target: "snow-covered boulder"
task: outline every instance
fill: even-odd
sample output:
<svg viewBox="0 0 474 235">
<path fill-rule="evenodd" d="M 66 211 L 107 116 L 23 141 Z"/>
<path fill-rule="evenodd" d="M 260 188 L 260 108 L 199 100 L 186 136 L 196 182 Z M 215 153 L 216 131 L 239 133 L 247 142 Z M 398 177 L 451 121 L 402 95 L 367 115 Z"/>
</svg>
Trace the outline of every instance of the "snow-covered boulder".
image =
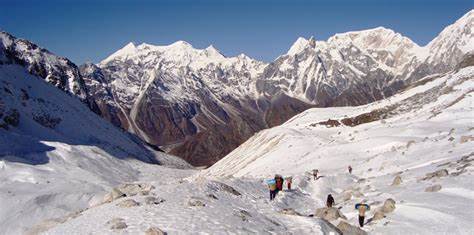
<svg viewBox="0 0 474 235">
<path fill-rule="evenodd" d="M 157 227 L 152 227 L 148 228 L 145 232 L 145 235 L 164 235 L 168 234 Z"/>
<path fill-rule="evenodd" d="M 367 232 L 366 232 L 358 227 L 352 225 L 344 221 L 340 221 L 340 222 L 337 226 L 338 229 L 341 230 L 344 235 L 367 235 Z"/>
<path fill-rule="evenodd" d="M 440 184 L 437 184 L 430 186 L 425 189 L 425 192 L 437 192 L 441 190 L 442 186 Z"/>
<path fill-rule="evenodd" d="M 148 195 L 149 192 L 155 188 L 155 187 L 149 184 L 139 183 L 130 183 L 128 184 L 124 184 L 118 187 L 117 189 L 122 192 L 127 196 L 134 196 L 138 194 L 143 195 Z"/>
<path fill-rule="evenodd" d="M 315 214 L 316 216 L 324 219 L 329 221 L 336 220 L 339 218 L 341 218 L 346 219 L 346 218 L 337 208 L 333 207 L 326 207 L 322 208 L 319 208 L 317 209 Z"/>
<path fill-rule="evenodd" d="M 106 225 L 107 225 L 113 230 L 121 230 L 127 228 L 128 226 L 123 218 L 113 218 L 113 219 L 107 222 Z"/>
<path fill-rule="evenodd" d="M 193 197 L 188 200 L 188 205 L 192 207 L 205 207 L 206 205 L 203 201 L 202 199 Z"/>
<path fill-rule="evenodd" d="M 282 214 L 290 215 L 294 215 L 301 216 L 301 214 L 293 209 L 294 208 L 287 208 L 283 209 L 279 212 Z"/>
<path fill-rule="evenodd" d="M 124 208 L 126 208 L 138 206 L 141 205 L 138 202 L 132 199 L 127 199 L 117 204 L 117 206 Z"/>
<path fill-rule="evenodd" d="M 242 194 L 234 188 L 233 187 L 221 182 L 217 181 L 210 181 L 207 185 L 208 189 L 214 192 L 223 191 L 231 194 L 236 196 L 240 196 Z"/>
<path fill-rule="evenodd" d="M 386 200 L 381 208 L 381 211 L 385 213 L 390 213 L 394 211 L 395 209 L 395 204 L 396 204 L 395 200 L 394 200 L 390 198 Z"/>
<path fill-rule="evenodd" d="M 373 218 L 372 216 L 372 221 L 380 220 L 381 219 L 385 218 L 385 213 L 383 211 L 379 210 L 377 210 L 374 214 Z"/>
<path fill-rule="evenodd" d="M 391 185 L 394 186 L 400 185 L 402 183 L 402 179 L 400 175 L 397 175 L 394 179 Z"/>
<path fill-rule="evenodd" d="M 145 198 L 145 204 L 150 205 L 157 205 L 162 203 L 165 202 L 165 199 L 157 197 L 151 196 L 149 196 Z"/>
<path fill-rule="evenodd" d="M 109 203 L 119 198 L 127 196 L 124 193 L 119 190 L 115 188 L 113 188 L 111 192 L 108 193 L 104 196 L 103 203 Z"/>
<path fill-rule="evenodd" d="M 424 176 L 423 180 L 428 180 L 434 178 L 439 178 L 444 177 L 449 175 L 449 171 L 448 173 L 447 169 L 442 169 L 434 172 L 428 173 L 427 173 L 425 177 Z"/>
</svg>

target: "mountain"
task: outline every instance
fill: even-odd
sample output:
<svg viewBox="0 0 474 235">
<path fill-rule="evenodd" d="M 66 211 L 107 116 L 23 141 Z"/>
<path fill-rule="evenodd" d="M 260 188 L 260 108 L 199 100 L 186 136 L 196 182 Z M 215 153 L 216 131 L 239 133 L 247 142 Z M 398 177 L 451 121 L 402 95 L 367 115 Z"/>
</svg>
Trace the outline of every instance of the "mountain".
<svg viewBox="0 0 474 235">
<path fill-rule="evenodd" d="M 311 107 L 348 106 L 367 104 L 390 96 L 427 75 L 451 71 L 464 57 L 472 52 L 473 39 L 472 28 L 474 11 L 470 11 L 455 23 L 449 26 L 427 45 L 422 48 L 403 35 L 382 27 L 366 30 L 337 34 L 325 41 L 300 38 L 292 45 L 286 54 L 280 56 L 271 63 L 260 62 L 243 55 L 227 58 L 211 45 L 205 49 L 195 49 L 189 43 L 181 41 L 165 46 L 142 44 L 137 46 L 131 43 L 111 55 L 97 65 L 87 64 L 82 66 L 81 70 L 86 86 L 99 107 L 101 115 L 116 125 L 135 134 L 149 143 L 157 145 L 195 165 L 211 165 L 259 130 L 281 124 L 293 116 Z"/>
<path fill-rule="evenodd" d="M 67 60 L 56 56 L 24 40 L 16 39 L 2 32 L 0 39 L 0 218 L 1 234 L 16 234 L 25 232 L 27 228 L 44 219 L 65 214 L 88 207 L 91 202 L 97 199 L 97 194 L 104 192 L 119 183 L 141 178 L 141 169 L 151 169 L 155 172 L 166 172 L 168 167 L 189 168 L 188 164 L 178 158 L 154 150 L 145 144 L 138 138 L 117 128 L 91 111 L 87 104 L 87 92 L 77 68 Z"/>
<path fill-rule="evenodd" d="M 25 67 L 28 72 L 41 78 L 60 89 L 77 97 L 88 105 L 92 110 L 96 111 L 96 106 L 93 99 L 89 95 L 86 86 L 77 66 L 68 59 L 58 56 L 50 52 L 46 49 L 42 48 L 27 40 L 23 39 L 19 39 L 5 32 L 0 32 L 0 59 L 2 64 L 4 63 L 8 64 L 15 63 L 19 64 Z"/>
</svg>

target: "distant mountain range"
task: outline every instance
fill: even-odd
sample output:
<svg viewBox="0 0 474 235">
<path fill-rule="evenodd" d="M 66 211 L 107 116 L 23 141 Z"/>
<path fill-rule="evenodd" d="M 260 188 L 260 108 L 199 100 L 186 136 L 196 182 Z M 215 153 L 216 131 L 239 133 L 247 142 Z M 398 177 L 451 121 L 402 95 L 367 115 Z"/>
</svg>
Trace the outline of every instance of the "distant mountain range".
<svg viewBox="0 0 474 235">
<path fill-rule="evenodd" d="M 146 44 L 136 45 L 130 43 L 98 64 L 87 63 L 78 67 L 65 58 L 58 57 L 28 41 L 16 38 L 4 32 L 0 34 L 0 56 L 2 60 L 23 65 L 29 73 L 36 75 L 64 91 L 76 96 L 92 110 L 115 125 L 136 135 L 147 142 L 182 158 L 194 165 L 211 165 L 241 144 L 255 133 L 265 128 L 281 124 L 293 116 L 311 107 L 346 106 L 365 104 L 390 96 L 426 75 L 446 72 L 454 69 L 464 57 L 471 55 L 474 51 L 474 9 L 448 27 L 423 48 L 397 32 L 382 27 L 366 30 L 337 34 L 325 41 L 300 38 L 291 46 L 288 52 L 269 63 L 258 61 L 242 54 L 235 57 L 226 57 L 211 45 L 205 49 L 196 49 L 182 40 L 167 46 L 157 46 Z"/>
</svg>

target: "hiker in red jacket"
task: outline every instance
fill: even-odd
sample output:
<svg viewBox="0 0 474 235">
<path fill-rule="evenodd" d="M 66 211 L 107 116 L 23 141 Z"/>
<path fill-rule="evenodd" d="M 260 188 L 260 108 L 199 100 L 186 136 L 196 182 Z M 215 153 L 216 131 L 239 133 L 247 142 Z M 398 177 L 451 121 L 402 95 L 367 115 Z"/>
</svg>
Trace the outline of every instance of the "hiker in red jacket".
<svg viewBox="0 0 474 235">
<path fill-rule="evenodd" d="M 277 194 L 280 190 L 281 192 L 283 188 L 283 181 L 284 181 L 282 176 L 280 175 L 275 175 L 276 186 L 277 188 Z"/>
</svg>

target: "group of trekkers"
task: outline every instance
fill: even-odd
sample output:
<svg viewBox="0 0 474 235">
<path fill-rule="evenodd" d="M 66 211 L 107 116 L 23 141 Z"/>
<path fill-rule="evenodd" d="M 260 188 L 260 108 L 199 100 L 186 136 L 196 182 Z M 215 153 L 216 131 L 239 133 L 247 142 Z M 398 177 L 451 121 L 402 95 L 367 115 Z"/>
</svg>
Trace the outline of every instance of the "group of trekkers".
<svg viewBox="0 0 474 235">
<path fill-rule="evenodd" d="M 268 185 L 270 192 L 270 201 L 273 201 L 278 193 L 278 192 L 283 190 L 283 184 L 286 179 L 288 191 L 291 191 L 292 177 L 287 177 L 284 179 L 280 174 L 276 174 L 274 178 L 266 181 Z M 365 211 L 370 210 L 370 206 L 366 204 L 361 202 L 356 204 L 355 208 L 359 213 L 359 223 L 360 227 L 364 227 L 365 215 Z M 326 205 L 328 208 L 332 207 L 335 203 L 333 196 L 329 194 L 326 201 Z M 316 169 L 312 169 L 312 174 L 314 181 L 318 180 L 321 176 L 318 176 L 320 170 Z M 349 174 L 352 174 L 352 168 L 349 164 L 348 169 Z"/>
<path fill-rule="evenodd" d="M 285 180 L 281 175 L 277 174 L 276 174 L 274 178 L 274 179 L 267 180 L 267 183 L 269 187 L 270 193 L 270 199 L 271 201 L 275 198 L 278 193 L 278 192 L 283 190 L 283 185 Z M 286 179 L 287 185 L 287 189 L 291 191 L 292 177 L 287 177 Z"/>
</svg>

